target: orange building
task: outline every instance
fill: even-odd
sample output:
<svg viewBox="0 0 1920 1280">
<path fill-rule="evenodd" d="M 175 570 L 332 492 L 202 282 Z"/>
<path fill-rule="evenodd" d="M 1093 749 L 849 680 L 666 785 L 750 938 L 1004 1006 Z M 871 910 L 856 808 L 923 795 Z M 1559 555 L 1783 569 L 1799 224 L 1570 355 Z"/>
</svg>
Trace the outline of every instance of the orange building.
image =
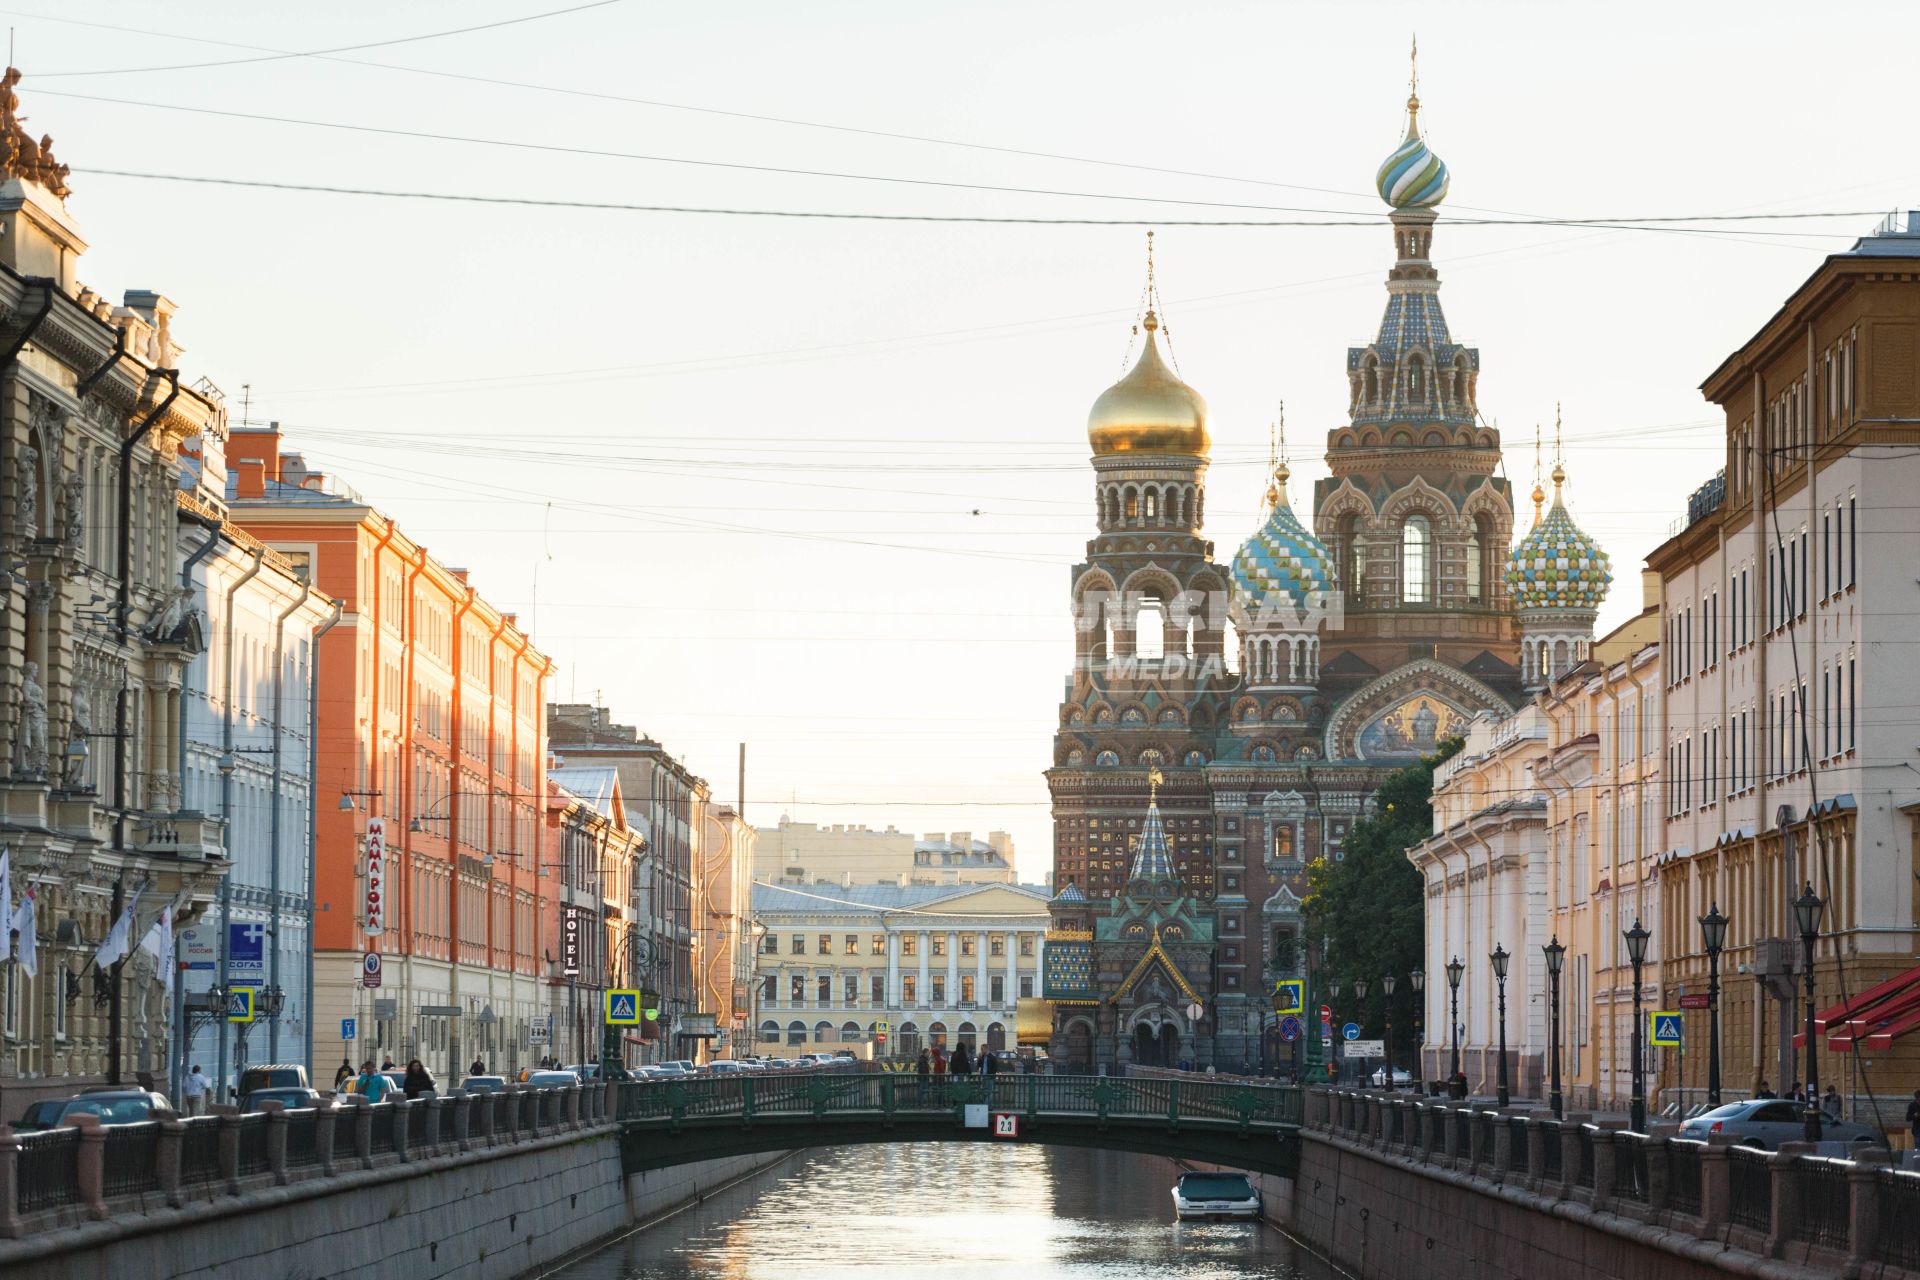
<svg viewBox="0 0 1920 1280">
<path fill-rule="evenodd" d="M 342 620 L 320 643 L 317 737 L 317 884 L 313 1008 L 316 1065 L 390 1056 L 400 1063 L 416 1055 L 443 1081 L 456 1080 L 477 1056 L 492 1070 L 511 1071 L 533 1059 L 530 1028 L 544 1008 L 542 958 L 555 951 L 541 877 L 545 798 L 544 684 L 553 666 L 515 621 L 480 598 L 462 570 L 445 566 L 354 493 L 306 469 L 296 454 L 281 454 L 278 430 L 235 430 L 228 445 L 231 517 L 253 535 L 310 568 L 317 588 L 345 602 Z"/>
</svg>

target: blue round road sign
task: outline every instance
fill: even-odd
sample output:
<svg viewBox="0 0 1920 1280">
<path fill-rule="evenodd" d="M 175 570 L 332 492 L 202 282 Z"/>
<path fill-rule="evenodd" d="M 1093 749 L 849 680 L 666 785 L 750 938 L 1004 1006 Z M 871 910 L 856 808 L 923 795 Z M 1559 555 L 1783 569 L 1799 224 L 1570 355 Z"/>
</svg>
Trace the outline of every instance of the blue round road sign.
<svg viewBox="0 0 1920 1280">
<path fill-rule="evenodd" d="M 1358 1040 L 1361 1030 L 1359 1024 L 1350 1022 L 1342 1027 L 1342 1034 L 1344 1039 L 1349 1041 Z"/>
<path fill-rule="evenodd" d="M 1281 1020 L 1279 1027 L 1279 1033 L 1284 1042 L 1292 1042 L 1299 1039 L 1303 1029 L 1300 1020 L 1295 1017 L 1289 1016 Z"/>
</svg>

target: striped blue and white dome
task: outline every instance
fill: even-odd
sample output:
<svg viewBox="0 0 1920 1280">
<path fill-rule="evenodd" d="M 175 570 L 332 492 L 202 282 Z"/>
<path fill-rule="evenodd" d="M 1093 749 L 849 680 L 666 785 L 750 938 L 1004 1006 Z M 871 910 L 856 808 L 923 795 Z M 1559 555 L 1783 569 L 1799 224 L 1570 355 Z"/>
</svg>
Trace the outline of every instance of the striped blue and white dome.
<svg viewBox="0 0 1920 1280">
<path fill-rule="evenodd" d="M 1555 468 L 1555 499 L 1548 514 L 1511 552 L 1505 576 L 1515 610 L 1598 610 L 1612 581 L 1609 556 L 1593 538 L 1577 527 L 1558 496 L 1564 473 Z"/>
<path fill-rule="evenodd" d="M 1416 106 L 1405 141 L 1381 164 L 1376 180 L 1377 188 L 1383 200 L 1395 209 L 1428 209 L 1438 206 L 1448 193 L 1449 174 L 1445 163 L 1428 148 L 1418 131 Z"/>
<path fill-rule="evenodd" d="M 1284 616 L 1307 612 L 1316 614 L 1325 606 L 1332 581 L 1330 558 L 1323 544 L 1298 519 L 1285 497 L 1285 468 L 1278 470 L 1275 485 L 1269 492 L 1271 507 L 1267 520 L 1236 552 L 1230 568 L 1235 599 L 1251 620 L 1281 610 Z"/>
</svg>

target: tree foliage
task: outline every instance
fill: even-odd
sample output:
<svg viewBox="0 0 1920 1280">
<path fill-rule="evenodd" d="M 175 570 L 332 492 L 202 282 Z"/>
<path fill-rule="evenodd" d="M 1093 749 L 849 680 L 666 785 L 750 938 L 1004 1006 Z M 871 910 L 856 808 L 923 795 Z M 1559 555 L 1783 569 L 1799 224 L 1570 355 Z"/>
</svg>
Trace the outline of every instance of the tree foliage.
<svg viewBox="0 0 1920 1280">
<path fill-rule="evenodd" d="M 1432 835 L 1431 800 L 1435 767 L 1462 748 L 1461 738 L 1442 742 L 1436 752 L 1387 776 L 1377 793 L 1375 813 L 1350 828 L 1340 861 L 1318 858 L 1308 867 L 1308 893 L 1302 908 L 1307 943 L 1320 955 L 1314 985 L 1317 997 L 1333 1007 L 1336 1022 L 1359 1021 L 1365 1038 L 1381 1038 L 1390 1013 L 1397 1061 L 1410 1061 L 1414 1019 L 1418 1003 L 1409 977 L 1423 959 L 1424 893 L 1422 878 L 1406 858 L 1406 850 Z M 1389 974 L 1396 978 L 1396 990 L 1389 1002 L 1381 980 Z M 1355 982 L 1363 979 L 1371 985 L 1364 1003 L 1355 994 Z M 1340 996 L 1331 997 L 1329 983 L 1339 983 Z M 1431 974 L 1428 980 L 1444 984 L 1444 974 Z"/>
</svg>

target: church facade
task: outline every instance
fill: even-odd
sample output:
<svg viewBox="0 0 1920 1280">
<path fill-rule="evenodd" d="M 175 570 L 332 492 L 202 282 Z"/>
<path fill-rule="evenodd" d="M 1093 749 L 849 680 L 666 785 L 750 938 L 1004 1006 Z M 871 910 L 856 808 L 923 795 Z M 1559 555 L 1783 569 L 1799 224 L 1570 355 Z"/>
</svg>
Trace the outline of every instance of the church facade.
<svg viewBox="0 0 1920 1280">
<path fill-rule="evenodd" d="M 1480 714 L 1502 716 L 1584 656 L 1608 577 L 1605 555 L 1575 528 L 1558 500 L 1544 519 L 1536 484 L 1533 531 L 1514 547 L 1515 501 L 1500 468 L 1501 438 L 1478 413 L 1479 352 L 1451 338 L 1429 249 L 1449 174 L 1419 134 L 1417 96 L 1409 97 L 1407 136 L 1381 167 L 1376 185 L 1389 208 L 1395 255 L 1376 339 L 1347 353 L 1348 420 L 1327 433 L 1328 477 L 1316 484 L 1308 521 L 1291 508 L 1285 457 L 1277 455 L 1262 525 L 1223 563 L 1203 530 L 1210 434 L 1205 400 L 1163 361 L 1151 262 L 1140 356 L 1130 371 L 1096 400 L 1089 419 L 1097 531 L 1072 578 L 1075 655 L 1047 772 L 1054 821 L 1055 881 L 1045 987 L 1054 1012 L 1051 1054 L 1069 1069 L 1187 1060 L 1229 1067 L 1280 1057 L 1268 993 L 1303 966 L 1300 908 L 1309 861 L 1340 857 L 1343 840 L 1387 774 L 1429 752 Z"/>
</svg>

